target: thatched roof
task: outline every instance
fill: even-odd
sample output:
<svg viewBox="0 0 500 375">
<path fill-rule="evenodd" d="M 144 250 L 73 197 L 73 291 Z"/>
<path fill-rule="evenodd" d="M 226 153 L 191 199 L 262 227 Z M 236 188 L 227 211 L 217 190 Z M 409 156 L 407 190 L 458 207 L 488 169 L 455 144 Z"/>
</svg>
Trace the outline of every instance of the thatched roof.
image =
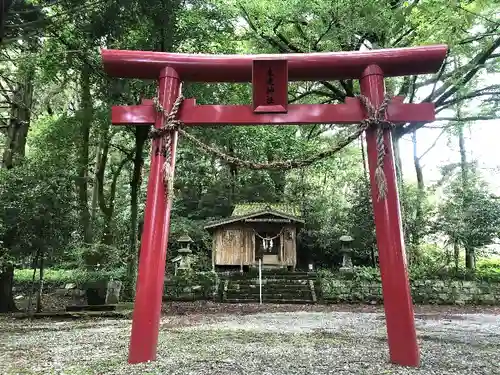
<svg viewBox="0 0 500 375">
<path fill-rule="evenodd" d="M 205 227 L 205 229 L 209 229 L 236 222 L 264 215 L 270 215 L 290 220 L 291 222 L 304 223 L 300 215 L 300 211 L 298 207 L 293 205 L 287 204 L 250 203 L 245 203 L 243 204 L 237 204 L 234 209 L 230 217 L 208 223 Z"/>
<path fill-rule="evenodd" d="M 283 203 L 276 203 L 272 204 L 266 203 L 245 203 L 241 204 L 236 204 L 231 216 L 242 216 L 251 214 L 257 212 L 268 210 L 285 214 L 291 216 L 299 218 L 301 215 L 299 207 L 295 205 Z"/>
</svg>

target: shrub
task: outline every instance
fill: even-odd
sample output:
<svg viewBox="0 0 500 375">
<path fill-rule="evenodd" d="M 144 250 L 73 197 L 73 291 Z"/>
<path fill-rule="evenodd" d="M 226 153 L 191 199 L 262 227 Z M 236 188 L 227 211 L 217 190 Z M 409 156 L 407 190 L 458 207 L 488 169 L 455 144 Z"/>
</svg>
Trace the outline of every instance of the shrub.
<svg viewBox="0 0 500 375">
<path fill-rule="evenodd" d="M 320 279 L 332 279 L 351 280 L 371 282 L 380 282 L 380 271 L 378 268 L 368 267 L 354 267 L 352 272 L 334 272 L 330 270 L 324 269 L 318 270 L 318 275 Z"/>
<path fill-rule="evenodd" d="M 210 296 L 212 294 L 217 281 L 217 275 L 214 271 L 204 272 L 196 272 L 192 270 L 185 270 L 172 277 L 166 282 L 165 291 L 168 294 L 178 298 L 184 294 L 193 292 L 193 287 L 201 287 L 197 294 L 201 294 L 205 298 Z"/>
<path fill-rule="evenodd" d="M 80 269 L 65 270 L 63 269 L 44 269 L 44 282 L 52 284 L 57 284 L 59 285 L 71 282 L 81 286 L 90 281 L 107 281 L 111 279 L 125 281 L 126 272 L 126 268 L 119 268 L 109 271 L 88 271 Z M 32 281 L 33 273 L 33 269 L 16 269 L 14 272 L 14 279 L 16 283 L 26 283 Z M 39 270 L 36 270 L 35 280 L 38 281 L 39 277 Z"/>
<path fill-rule="evenodd" d="M 464 268 L 456 269 L 452 266 L 434 266 L 427 264 L 420 264 L 409 267 L 409 277 L 411 281 L 428 280 L 462 280 L 473 281 L 500 282 L 500 267 L 497 261 L 480 261 L 475 271 L 468 270 Z M 325 279 L 354 280 L 356 281 L 375 282 L 381 282 L 380 269 L 371 267 L 354 267 L 353 272 L 349 273 L 335 272 L 330 270 L 324 269 L 318 271 L 319 277 Z"/>
</svg>

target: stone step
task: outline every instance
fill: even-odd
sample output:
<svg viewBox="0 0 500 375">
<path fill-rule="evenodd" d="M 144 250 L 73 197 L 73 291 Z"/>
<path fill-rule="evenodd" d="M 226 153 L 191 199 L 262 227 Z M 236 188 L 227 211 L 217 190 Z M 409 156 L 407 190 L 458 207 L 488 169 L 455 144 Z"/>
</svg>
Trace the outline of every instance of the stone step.
<svg viewBox="0 0 500 375">
<path fill-rule="evenodd" d="M 308 280 L 309 279 L 316 279 L 318 275 L 311 273 L 299 273 L 279 274 L 263 273 L 262 276 L 263 279 L 272 279 L 281 280 L 285 279 L 287 280 L 304 279 Z M 224 280 L 228 279 L 231 280 L 239 280 L 258 279 L 258 274 L 236 274 L 234 275 L 220 275 L 220 278 Z"/>
<path fill-rule="evenodd" d="M 261 290 L 272 291 L 282 291 L 286 292 L 305 291 L 310 291 L 310 287 L 307 285 L 302 286 L 298 287 L 282 287 L 274 285 L 272 286 L 267 285 L 263 285 Z M 258 285 L 254 286 L 247 286 L 243 287 L 241 286 L 229 285 L 226 290 L 231 290 L 243 292 L 250 292 L 257 291 L 260 289 Z"/>
<path fill-rule="evenodd" d="M 284 279 L 264 279 L 262 280 L 263 284 L 269 284 L 292 285 L 302 285 L 309 284 L 309 280 L 303 279 L 296 279 L 292 280 Z M 244 285 L 259 284 L 259 280 L 257 279 L 249 279 L 247 280 L 229 280 L 230 285 L 231 284 L 237 284 Z"/>
<path fill-rule="evenodd" d="M 263 299 L 263 303 L 282 304 L 310 304 L 315 303 L 311 300 L 301 299 Z M 259 299 L 245 299 L 239 298 L 237 299 L 226 299 L 222 302 L 229 303 L 259 303 Z"/>
<path fill-rule="evenodd" d="M 269 295 L 282 295 L 303 296 L 307 296 L 307 297 L 311 296 L 311 291 L 278 291 L 264 290 L 263 289 L 262 294 Z M 259 290 L 249 291 L 229 290 L 225 291 L 226 295 L 251 296 L 258 296 L 259 294 Z"/>
<path fill-rule="evenodd" d="M 312 301 L 312 295 L 303 295 L 283 294 L 263 294 L 263 300 L 299 300 Z M 247 295 L 231 294 L 227 294 L 224 299 L 247 299 L 259 301 L 259 295 Z"/>
<path fill-rule="evenodd" d="M 103 305 L 69 305 L 65 307 L 66 312 L 71 312 L 90 311 L 115 311 L 117 306 L 116 304 L 105 304 Z"/>
<path fill-rule="evenodd" d="M 262 286 L 262 291 L 265 292 L 291 293 L 300 292 L 310 292 L 311 289 L 309 287 L 297 288 L 284 288 L 276 287 Z M 259 292 L 260 289 L 259 286 L 251 287 L 236 287 L 230 285 L 225 291 L 233 291 L 241 293 L 254 293 Z"/>
<path fill-rule="evenodd" d="M 310 295 L 312 291 L 308 290 L 295 291 L 293 290 L 275 290 L 263 289 L 262 292 L 264 294 L 277 294 L 298 295 Z M 249 295 L 258 295 L 259 293 L 259 289 L 243 291 L 242 290 L 228 289 L 228 290 L 224 292 L 228 294 Z"/>
</svg>

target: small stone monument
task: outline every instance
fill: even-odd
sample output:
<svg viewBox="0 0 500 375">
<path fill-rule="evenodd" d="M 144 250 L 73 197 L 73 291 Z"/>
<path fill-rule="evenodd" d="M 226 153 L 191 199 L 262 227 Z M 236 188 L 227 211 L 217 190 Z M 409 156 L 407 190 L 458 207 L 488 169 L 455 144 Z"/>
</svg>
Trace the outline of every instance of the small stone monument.
<svg viewBox="0 0 500 375">
<path fill-rule="evenodd" d="M 177 275 L 178 271 L 182 271 L 191 269 L 191 259 L 190 255 L 192 252 L 189 245 L 194 241 L 186 234 L 180 237 L 177 241 L 181 244 L 181 248 L 178 251 L 178 255 L 171 261 L 174 265 L 174 274 Z"/>
<path fill-rule="evenodd" d="M 106 300 L 106 304 L 118 304 L 119 302 L 119 298 L 122 285 L 122 282 L 117 280 L 111 280 L 107 282 Z"/>
<path fill-rule="evenodd" d="M 352 272 L 353 270 L 353 265 L 351 257 L 352 251 L 351 244 L 353 240 L 354 239 L 350 236 L 348 235 L 344 235 L 339 238 L 341 242 L 341 250 L 343 257 L 342 261 L 342 265 L 340 269 L 341 272 Z"/>
</svg>

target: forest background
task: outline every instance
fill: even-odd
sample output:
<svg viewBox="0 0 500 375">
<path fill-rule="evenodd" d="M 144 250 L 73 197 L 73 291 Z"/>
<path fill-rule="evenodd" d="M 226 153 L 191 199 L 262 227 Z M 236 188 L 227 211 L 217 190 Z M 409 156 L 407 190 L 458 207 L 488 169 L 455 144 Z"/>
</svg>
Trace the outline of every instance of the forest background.
<svg viewBox="0 0 500 375">
<path fill-rule="evenodd" d="M 107 272 L 125 280 L 130 295 L 133 291 L 149 161 L 150 143 L 146 127 L 111 127 L 110 107 L 115 104 L 136 104 L 155 95 L 155 82 L 109 78 L 103 71 L 99 50 L 103 48 L 222 54 L 285 53 L 368 50 L 446 43 L 451 49 L 438 74 L 387 79 L 387 91 L 413 102 L 434 102 L 439 120 L 431 124 L 421 123 L 407 124 L 394 130 L 393 135 L 408 263 L 412 272 L 459 277 L 469 275 L 500 279 L 500 263 L 496 254 L 500 223 L 499 160 L 496 153 L 500 108 L 500 2 L 492 0 L 463 1 L 441 0 L 388 1 L 246 0 L 166 0 L 80 1 L 4 0 L 0 25 L 0 285 L 0 311 L 12 308 L 11 289 L 15 270 L 29 267 Z M 307 168 L 289 171 L 252 171 L 215 159 L 181 138 L 178 154 L 169 256 L 175 255 L 176 239 L 186 232 L 193 238 L 198 270 L 210 269 L 211 238 L 203 229 L 204 222 L 230 215 L 235 204 L 250 202 L 288 203 L 300 206 L 306 223 L 298 238 L 299 267 L 313 262 L 318 268 L 336 269 L 341 263 L 339 236 L 349 233 L 354 239 L 354 263 L 359 266 L 376 267 L 376 245 L 363 138 L 355 142 L 335 156 Z M 309 126 L 196 128 L 188 130 L 205 142 L 240 158 L 261 162 L 302 158 L 319 149 L 331 148 L 346 131 L 334 124 Z M 290 83 L 290 103 L 339 103 L 360 92 L 357 80 Z M 190 84 L 184 86 L 185 97 L 195 97 L 199 103 L 239 104 L 251 102 L 251 84 Z"/>
</svg>

